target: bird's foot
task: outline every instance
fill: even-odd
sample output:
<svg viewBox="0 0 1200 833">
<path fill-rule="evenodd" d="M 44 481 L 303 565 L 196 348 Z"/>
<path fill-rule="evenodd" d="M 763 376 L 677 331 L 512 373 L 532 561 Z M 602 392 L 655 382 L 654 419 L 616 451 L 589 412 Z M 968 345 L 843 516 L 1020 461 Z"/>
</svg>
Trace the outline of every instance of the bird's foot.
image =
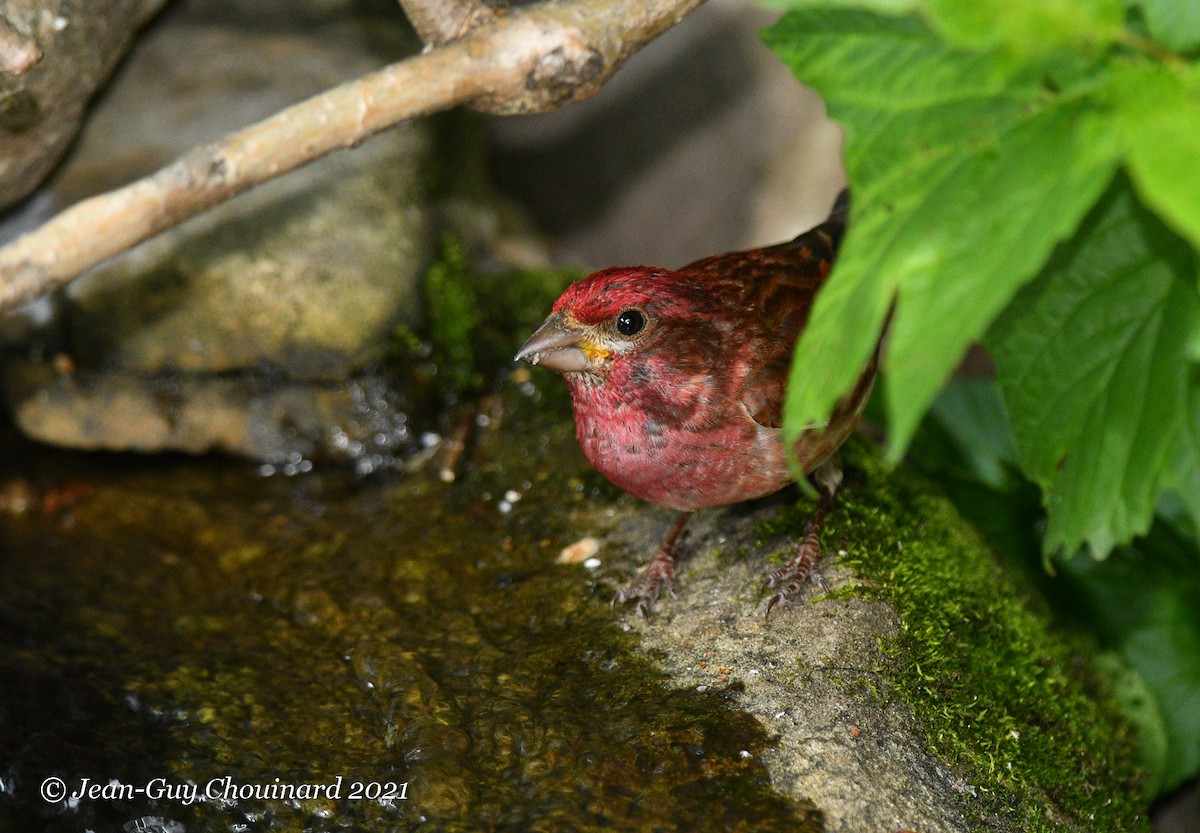
<svg viewBox="0 0 1200 833">
<path fill-rule="evenodd" d="M 793 559 L 781 568 L 767 576 L 759 592 L 764 592 L 770 588 L 778 588 L 767 602 L 766 615 L 768 619 L 772 609 L 779 603 L 789 601 L 798 596 L 809 582 L 816 583 L 825 593 L 830 591 L 820 572 L 821 552 L 820 538 L 824 520 L 832 504 L 834 495 L 842 479 L 842 470 L 839 457 L 835 456 L 816 469 L 813 476 L 819 491 L 819 499 L 807 524 L 804 536 Z"/>
<path fill-rule="evenodd" d="M 675 569 L 677 560 L 671 551 L 660 548 L 648 564 L 641 579 L 635 583 L 618 591 L 613 597 L 611 603 L 612 608 L 630 601 L 637 600 L 637 609 L 645 619 L 649 619 L 655 602 L 665 589 L 672 597 L 677 597 L 673 589 Z"/>
<path fill-rule="evenodd" d="M 808 583 L 814 583 L 828 594 L 829 588 L 820 572 L 821 550 L 819 542 L 809 535 L 800 546 L 795 557 L 787 564 L 767 576 L 759 592 L 764 592 L 771 588 L 777 588 L 767 601 L 766 614 L 768 618 L 772 609 L 778 604 L 792 600 L 800 595 Z"/>
<path fill-rule="evenodd" d="M 675 551 L 675 543 L 690 517 L 692 512 L 681 512 L 657 551 L 647 566 L 641 579 L 636 583 L 617 592 L 610 603 L 612 607 L 637 599 L 637 608 L 644 618 L 649 619 L 654 603 L 665 589 L 673 598 L 677 597 L 673 589 L 675 570 L 679 558 Z"/>
</svg>

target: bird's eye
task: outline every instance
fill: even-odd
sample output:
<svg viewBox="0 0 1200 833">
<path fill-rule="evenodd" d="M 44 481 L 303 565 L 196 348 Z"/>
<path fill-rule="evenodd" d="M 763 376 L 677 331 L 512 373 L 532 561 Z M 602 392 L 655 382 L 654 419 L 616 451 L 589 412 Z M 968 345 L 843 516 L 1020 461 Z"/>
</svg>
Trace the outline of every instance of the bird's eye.
<svg viewBox="0 0 1200 833">
<path fill-rule="evenodd" d="M 616 328 L 619 333 L 626 336 L 633 336 L 642 330 L 645 325 L 645 317 L 643 313 L 636 309 L 630 309 L 622 312 L 616 317 Z"/>
</svg>

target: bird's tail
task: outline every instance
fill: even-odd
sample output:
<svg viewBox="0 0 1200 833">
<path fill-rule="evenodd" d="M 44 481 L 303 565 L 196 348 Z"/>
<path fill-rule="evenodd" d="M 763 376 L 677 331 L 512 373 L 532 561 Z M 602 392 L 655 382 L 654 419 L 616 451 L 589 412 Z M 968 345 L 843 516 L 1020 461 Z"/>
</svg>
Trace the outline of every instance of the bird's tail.
<svg viewBox="0 0 1200 833">
<path fill-rule="evenodd" d="M 850 192 L 848 187 L 840 192 L 833 205 L 827 218 L 817 229 L 828 235 L 832 240 L 835 251 L 839 248 L 848 223 L 850 203 Z"/>
<path fill-rule="evenodd" d="M 848 221 L 850 202 L 850 193 L 849 188 L 844 188 L 839 194 L 831 208 L 830 213 L 826 222 L 840 222 L 844 224 Z"/>
<path fill-rule="evenodd" d="M 780 244 L 782 247 L 799 249 L 814 248 L 818 252 L 824 252 L 824 256 L 831 258 L 836 255 L 846 230 L 849 215 L 850 195 L 849 188 L 841 190 L 834 203 L 826 220 L 804 232 L 788 243 Z"/>
</svg>

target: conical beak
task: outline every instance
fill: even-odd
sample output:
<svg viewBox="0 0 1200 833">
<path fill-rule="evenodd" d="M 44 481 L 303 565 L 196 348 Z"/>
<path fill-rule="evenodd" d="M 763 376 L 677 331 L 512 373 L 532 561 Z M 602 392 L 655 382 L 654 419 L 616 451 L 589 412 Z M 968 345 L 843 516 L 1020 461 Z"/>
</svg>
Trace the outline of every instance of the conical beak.
<svg viewBox="0 0 1200 833">
<path fill-rule="evenodd" d="M 591 368 L 585 333 L 564 324 L 564 314 L 559 312 L 550 316 L 523 345 L 515 356 L 515 360 L 528 362 L 532 365 L 540 365 L 560 373 L 581 372 Z"/>
</svg>

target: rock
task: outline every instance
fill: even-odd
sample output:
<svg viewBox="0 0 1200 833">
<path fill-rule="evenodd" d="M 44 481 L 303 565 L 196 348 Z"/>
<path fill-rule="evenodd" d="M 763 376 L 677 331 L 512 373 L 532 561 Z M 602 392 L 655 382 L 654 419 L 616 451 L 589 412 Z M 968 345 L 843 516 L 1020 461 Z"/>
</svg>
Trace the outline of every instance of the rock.
<svg viewBox="0 0 1200 833">
<path fill-rule="evenodd" d="M 675 685 L 702 691 L 719 690 L 736 680 L 738 704 L 753 714 L 778 741 L 765 755 L 775 786 L 798 801 L 821 809 L 828 831 L 886 831 L 910 829 L 933 833 L 1004 829 L 980 823 L 957 808 L 964 786 L 955 770 L 937 757 L 922 738 L 923 728 L 902 700 L 888 694 L 887 669 L 894 661 L 881 647 L 898 638 L 902 624 L 894 608 L 882 602 L 862 599 L 820 599 L 818 589 L 810 587 L 804 599 L 767 619 L 750 594 L 764 563 L 736 564 L 730 574 L 712 558 L 711 540 L 727 530 L 719 524 L 700 532 L 701 548 L 681 579 L 682 606 L 667 602 L 649 625 L 630 619 Z M 843 588 L 858 579 L 835 563 L 824 572 L 832 587 Z M 852 693 L 865 688 L 883 692 L 876 698 Z"/>
<path fill-rule="evenodd" d="M 0 22 L 6 22 L 14 35 L 41 53 L 41 59 L 26 71 L 15 75 L 0 73 L 0 209 L 27 195 L 44 179 L 76 135 L 87 103 L 108 78 L 138 28 L 164 5 L 165 0 L 5 0 L 0 3 Z"/>
<path fill-rule="evenodd" d="M 79 448 L 201 451 L 215 448 L 271 462 L 336 450 L 329 438 L 342 435 L 351 418 L 360 417 L 346 383 L 386 353 L 395 326 L 413 327 L 420 317 L 419 280 L 432 255 L 432 225 L 426 199 L 431 142 L 423 125 L 405 125 L 262 186 L 137 247 L 72 284 L 63 296 L 64 334 L 43 338 L 70 357 L 71 375 L 14 363 L 7 386 L 15 420 L 33 438 Z M 188 148 L 238 129 L 302 99 L 403 56 L 419 47 L 398 13 L 326 20 L 319 38 L 296 30 L 207 22 L 185 5 L 144 38 L 83 133 L 73 160 L 48 187 L 60 204 L 133 180 L 182 155 Z M 381 433 L 396 439 L 401 432 L 391 423 Z M 349 434 L 351 446 L 366 439 Z"/>
<path fill-rule="evenodd" d="M 294 379 L 340 379 L 377 357 L 380 341 L 396 323 L 415 324 L 418 311 L 413 292 L 430 254 L 430 233 L 421 172 L 428 162 L 428 140 L 422 128 L 410 125 L 387 132 L 352 152 L 337 153 L 261 187 L 148 242 L 72 285 L 68 291 L 73 345 L 82 366 L 114 368 L 143 375 L 173 371 L 221 373 L 244 369 L 275 369 Z M 292 32 L 254 32 L 186 21 L 157 30 L 144 41 L 85 132 L 72 171 L 90 192 L 108 186 L 101 179 L 117 177 L 124 182 L 183 154 L 189 147 L 238 128 L 381 64 L 385 57 L 357 43 L 358 29 L 346 26 L 319 39 Z M 393 20 L 395 48 L 405 44 L 398 20 Z M 55 184 L 68 189 L 67 175 Z"/>
<path fill-rule="evenodd" d="M 82 366 L 151 375 L 171 372 L 220 373 L 243 370 L 272 370 L 298 380 L 339 380 L 377 359 L 394 325 L 415 326 L 419 313 L 418 280 L 430 257 L 430 227 L 422 202 L 420 164 L 426 150 L 421 132 L 411 129 L 391 132 L 353 154 L 341 153 L 243 196 L 213 214 L 199 217 L 74 283 L 67 292 L 71 325 L 71 346 Z"/>
<path fill-rule="evenodd" d="M 197 454 L 216 451 L 248 457 L 292 473 L 308 470 L 313 457 L 352 460 L 362 474 L 390 465 L 416 448 L 416 439 L 410 433 L 405 401 L 384 381 L 369 375 L 339 383 L 317 384 L 243 375 L 220 377 L 180 375 L 149 378 L 117 373 L 68 372 L 52 363 L 10 360 L 5 377 L 5 396 L 17 405 L 15 415 L 21 431 L 45 443 L 87 450 L 154 452 L 171 450 Z"/>
<path fill-rule="evenodd" d="M 855 441 L 846 451 L 848 480 L 826 522 L 823 573 L 832 593 L 810 586 L 801 599 L 765 615 L 758 588 L 771 565 L 765 554 L 790 556 L 802 534 L 809 502 L 788 508 L 783 494 L 752 504 L 697 515 L 684 551 L 691 553 L 676 579 L 680 599 L 661 598 L 649 623 L 630 610 L 625 620 L 676 687 L 724 692 L 778 740 L 763 756 L 775 786 L 802 806 L 816 806 L 828 832 L 849 833 L 909 830 L 931 832 L 1134 829 L 1146 819 L 1138 815 L 1137 756 L 1131 729 L 1093 670 L 1053 626 L 1021 577 L 1004 569 L 943 495 L 909 471 L 888 472 Z M 645 515 L 628 517 L 613 529 L 604 548 L 648 559 L 670 518 Z"/>
</svg>

